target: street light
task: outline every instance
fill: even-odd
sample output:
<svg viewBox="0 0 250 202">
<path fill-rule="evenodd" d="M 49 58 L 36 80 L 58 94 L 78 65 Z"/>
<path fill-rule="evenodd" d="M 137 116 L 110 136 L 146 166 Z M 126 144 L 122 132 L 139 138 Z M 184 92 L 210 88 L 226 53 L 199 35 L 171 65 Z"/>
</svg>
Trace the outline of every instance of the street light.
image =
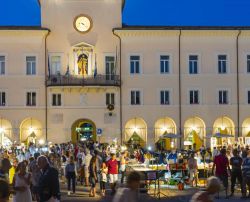
<svg viewBox="0 0 250 202">
<path fill-rule="evenodd" d="M 193 125 L 194 126 L 191 126 L 192 131 L 197 131 L 197 127 Z"/>
<path fill-rule="evenodd" d="M 0 132 L 1 134 L 5 132 L 5 129 L 1 127 L 0 128 Z"/>
<path fill-rule="evenodd" d="M 40 145 L 43 145 L 44 144 L 44 140 L 42 139 L 40 139 L 39 142 Z"/>
</svg>

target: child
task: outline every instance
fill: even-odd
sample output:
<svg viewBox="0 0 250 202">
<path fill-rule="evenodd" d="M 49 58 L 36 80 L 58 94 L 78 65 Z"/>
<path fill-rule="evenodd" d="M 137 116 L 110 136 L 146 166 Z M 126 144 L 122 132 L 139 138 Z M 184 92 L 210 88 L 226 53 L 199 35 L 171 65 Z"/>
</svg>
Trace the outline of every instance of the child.
<svg viewBox="0 0 250 202">
<path fill-rule="evenodd" d="M 105 162 L 103 162 L 101 166 L 100 173 L 101 171 L 100 178 L 101 176 L 100 181 L 100 187 L 102 196 L 105 196 L 105 190 L 106 192 L 105 187 L 107 181 L 107 177 L 108 169 Z"/>
</svg>

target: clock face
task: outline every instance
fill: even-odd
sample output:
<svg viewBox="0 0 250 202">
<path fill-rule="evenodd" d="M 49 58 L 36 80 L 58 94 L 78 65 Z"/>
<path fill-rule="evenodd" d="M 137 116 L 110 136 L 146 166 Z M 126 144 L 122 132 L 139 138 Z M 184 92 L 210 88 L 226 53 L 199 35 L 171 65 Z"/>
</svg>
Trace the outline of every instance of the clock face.
<svg viewBox="0 0 250 202">
<path fill-rule="evenodd" d="M 81 33 L 85 33 L 90 31 L 92 27 L 92 21 L 90 17 L 86 15 L 80 15 L 76 17 L 74 21 L 74 27 L 77 31 Z"/>
</svg>

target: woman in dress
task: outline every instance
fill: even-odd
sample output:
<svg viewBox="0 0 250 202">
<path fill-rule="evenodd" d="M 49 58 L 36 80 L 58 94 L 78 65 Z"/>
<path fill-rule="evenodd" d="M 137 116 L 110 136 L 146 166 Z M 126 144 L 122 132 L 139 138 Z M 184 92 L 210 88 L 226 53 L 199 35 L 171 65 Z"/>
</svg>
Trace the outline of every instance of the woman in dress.
<svg viewBox="0 0 250 202">
<path fill-rule="evenodd" d="M 13 183 L 15 194 L 13 198 L 13 202 L 32 202 L 32 198 L 30 189 L 31 179 L 31 174 L 26 172 L 26 164 L 23 162 L 22 162 L 18 164 L 17 171 L 14 177 L 13 182 Z"/>
</svg>

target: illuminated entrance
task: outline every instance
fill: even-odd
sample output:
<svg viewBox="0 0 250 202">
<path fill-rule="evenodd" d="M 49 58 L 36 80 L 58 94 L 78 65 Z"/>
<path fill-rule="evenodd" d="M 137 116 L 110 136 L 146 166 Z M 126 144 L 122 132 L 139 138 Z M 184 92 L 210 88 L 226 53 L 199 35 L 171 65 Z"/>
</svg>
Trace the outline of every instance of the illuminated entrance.
<svg viewBox="0 0 250 202">
<path fill-rule="evenodd" d="M 86 119 L 80 119 L 73 123 L 72 128 L 72 136 L 71 138 L 73 143 L 88 141 L 93 140 L 91 141 L 96 141 L 96 127 L 93 121 Z"/>
</svg>

